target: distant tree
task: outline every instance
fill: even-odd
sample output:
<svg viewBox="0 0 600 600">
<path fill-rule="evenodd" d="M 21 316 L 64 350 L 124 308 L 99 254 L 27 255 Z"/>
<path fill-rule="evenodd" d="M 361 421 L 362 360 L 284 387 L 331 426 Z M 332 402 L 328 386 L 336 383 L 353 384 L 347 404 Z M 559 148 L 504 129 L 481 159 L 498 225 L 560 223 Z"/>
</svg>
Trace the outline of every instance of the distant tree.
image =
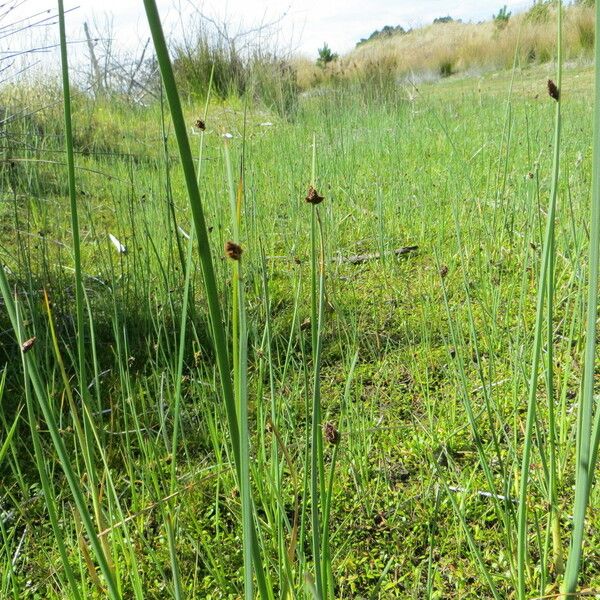
<svg viewBox="0 0 600 600">
<path fill-rule="evenodd" d="M 371 33 L 368 38 L 363 38 L 355 45 L 358 47 L 363 44 L 379 39 L 384 38 L 391 37 L 395 35 L 402 35 L 408 32 L 400 25 L 395 26 L 385 25 L 381 30 L 377 30 Z"/>
<path fill-rule="evenodd" d="M 453 22 L 454 20 L 451 16 L 447 15 L 449 16 L 435 18 L 433 22 L 434 24 L 438 24 L 445 23 Z"/>
<path fill-rule="evenodd" d="M 388 37 L 392 36 L 396 34 L 402 34 L 406 32 L 403 27 L 399 25 L 397 26 L 392 26 L 386 25 L 378 32 L 374 32 L 376 37 Z"/>
<path fill-rule="evenodd" d="M 504 29 L 508 23 L 512 13 L 507 10 L 507 6 L 505 4 L 499 11 L 497 15 L 493 15 L 493 19 L 495 26 L 499 29 Z"/>
<path fill-rule="evenodd" d="M 317 61 L 317 65 L 323 67 L 329 63 L 330 63 L 338 59 L 338 54 L 332 52 L 327 43 L 324 43 L 323 47 L 317 50 L 319 55 Z"/>
</svg>

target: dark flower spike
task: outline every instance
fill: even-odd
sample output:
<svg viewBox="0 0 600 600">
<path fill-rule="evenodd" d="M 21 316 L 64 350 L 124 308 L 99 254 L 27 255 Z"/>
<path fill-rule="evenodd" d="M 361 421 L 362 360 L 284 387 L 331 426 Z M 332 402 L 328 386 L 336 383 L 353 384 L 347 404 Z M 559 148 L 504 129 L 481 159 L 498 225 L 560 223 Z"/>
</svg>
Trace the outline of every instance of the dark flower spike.
<svg viewBox="0 0 600 600">
<path fill-rule="evenodd" d="M 33 337 L 29 339 L 22 343 L 21 349 L 23 353 L 24 354 L 28 352 L 32 348 L 36 341 L 36 337 Z"/>
<path fill-rule="evenodd" d="M 195 123 L 196 128 L 202 131 L 205 131 L 206 127 L 206 126 L 205 122 L 201 119 L 197 119 Z"/>
<path fill-rule="evenodd" d="M 324 436 L 328 443 L 332 445 L 338 445 L 340 441 L 341 437 L 339 432 L 332 423 L 329 422 L 324 425 Z"/>
<path fill-rule="evenodd" d="M 316 205 L 320 203 L 324 200 L 324 197 L 319 195 L 316 189 L 311 185 L 308 190 L 308 192 L 306 198 L 306 202 Z"/>
<path fill-rule="evenodd" d="M 559 101 L 560 97 L 560 91 L 556 84 L 555 84 L 553 80 L 549 79 L 547 84 L 548 88 L 548 92 L 551 98 L 553 98 L 555 101 Z"/>
<path fill-rule="evenodd" d="M 239 261 L 241 257 L 243 251 L 241 246 L 231 241 L 227 241 L 225 245 L 225 253 L 227 257 L 233 260 Z"/>
</svg>

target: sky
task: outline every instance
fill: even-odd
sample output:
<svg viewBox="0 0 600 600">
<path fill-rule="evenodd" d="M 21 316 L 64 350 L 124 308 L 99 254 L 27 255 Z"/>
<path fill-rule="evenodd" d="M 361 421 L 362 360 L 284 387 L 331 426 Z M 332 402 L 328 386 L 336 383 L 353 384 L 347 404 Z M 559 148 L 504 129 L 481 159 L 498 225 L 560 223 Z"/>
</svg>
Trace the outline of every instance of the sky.
<svg viewBox="0 0 600 600">
<path fill-rule="evenodd" d="M 453 18 L 476 22 L 488 19 L 505 4 L 514 13 L 525 10 L 532 4 L 532 0 L 253 0 L 156 0 L 167 34 L 180 38 L 192 13 L 199 11 L 219 23 L 227 23 L 230 34 L 269 24 L 269 38 L 281 52 L 293 52 L 316 58 L 318 48 L 326 42 L 334 52 L 344 53 L 352 49 L 359 40 L 386 25 L 400 25 L 408 29 L 431 23 L 434 18 L 449 15 Z M 117 47 L 134 51 L 140 42 L 149 37 L 142 0 L 64 0 L 65 10 L 74 9 L 66 15 L 68 37 L 74 41 L 83 40 L 83 22 L 96 23 L 101 31 L 107 31 L 106 22 L 112 22 L 112 38 Z M 31 40 L 31 32 L 3 36 L 2 32 L 8 30 L 7 26 L 18 20 L 49 9 L 56 14 L 56 2 L 51 0 L 0 0 L 0 43 L 3 51 L 25 47 Z M 51 38 L 56 30 L 56 25 L 50 28 L 36 27 L 36 36 L 40 40 L 45 36 Z M 76 55 L 85 54 L 85 44 L 72 44 L 70 52 Z M 14 9 L 6 14 L 7 9 L 15 5 Z"/>
</svg>

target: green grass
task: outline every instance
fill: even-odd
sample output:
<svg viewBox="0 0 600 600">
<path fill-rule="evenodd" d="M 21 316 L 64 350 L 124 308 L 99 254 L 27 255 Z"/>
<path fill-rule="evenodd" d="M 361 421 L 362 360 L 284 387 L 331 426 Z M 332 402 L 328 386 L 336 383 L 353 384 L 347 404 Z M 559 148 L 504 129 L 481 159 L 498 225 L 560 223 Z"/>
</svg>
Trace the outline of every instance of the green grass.
<svg viewBox="0 0 600 600">
<path fill-rule="evenodd" d="M 560 170 L 555 184 L 552 169 L 556 106 L 545 88 L 553 66 L 472 78 L 455 78 L 368 98 L 347 84 L 300 97 L 294 120 L 284 120 L 249 101 L 209 102 L 200 161 L 200 133 L 192 127 L 205 106 L 186 104 L 176 132 L 166 103 L 134 108 L 109 100 L 94 103 L 73 91 L 73 141 L 80 258 L 74 258 L 62 104 L 13 120 L 3 132 L 0 260 L 3 264 L 2 361 L 0 463 L 0 598 L 106 597 L 110 581 L 113 596 L 127 598 L 237 598 L 259 593 L 293 599 L 325 592 L 331 598 L 516 598 L 519 580 L 528 599 L 558 592 L 556 544 L 567 557 L 573 512 L 578 421 L 577 406 L 584 369 L 592 143 L 592 69 L 565 69 L 562 80 Z M 536 306 L 551 190 L 556 189 L 551 328 Z M 580 588 L 600 590 L 600 570 L 593 556 L 598 544 L 598 490 L 592 487 L 584 534 Z M 528 396 L 538 403 L 530 424 L 524 567 L 517 562 L 518 520 Z M 389 250 L 418 244 L 418 252 L 354 265 L 340 258 Z M 541 324 L 539 376 L 529 388 L 537 317 Z M 224 259 L 224 244 L 233 239 L 244 248 L 241 263 Z M 34 89 L 2 98 L 36 110 Z M 329 422 L 341 433 L 339 445 L 327 444 L 320 431 Z M 304 200 L 311 183 L 326 198 L 316 209 Z M 266 583 L 243 577 L 259 559 Z M 36 336 L 32 350 L 22 355 L 18 343 Z M 111 233 L 128 249 L 119 254 L 107 234 Z M 203 216 L 194 190 L 196 161 Z M 554 444 L 550 438 L 549 408 L 554 409 Z M 209 258 L 215 281 L 205 288 Z M 213 345 L 216 319 L 224 340 Z M 191 156 L 181 144 L 186 132 L 190 134 Z M 555 403 L 547 401 L 550 372 Z M 598 390 L 592 370 L 586 385 Z"/>
</svg>

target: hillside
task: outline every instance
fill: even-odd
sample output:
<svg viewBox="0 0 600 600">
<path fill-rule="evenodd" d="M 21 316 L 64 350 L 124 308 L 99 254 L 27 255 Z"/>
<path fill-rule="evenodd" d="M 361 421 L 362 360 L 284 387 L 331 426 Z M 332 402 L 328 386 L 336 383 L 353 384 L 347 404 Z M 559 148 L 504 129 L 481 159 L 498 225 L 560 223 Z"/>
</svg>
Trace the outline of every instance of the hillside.
<svg viewBox="0 0 600 600">
<path fill-rule="evenodd" d="M 388 26 L 383 28 L 383 34 L 374 36 L 373 41 L 361 41 L 354 50 L 321 68 L 306 61 L 300 61 L 298 71 L 300 83 L 304 87 L 342 78 L 364 80 L 376 76 L 398 78 L 410 74 L 433 79 L 459 73 L 478 73 L 511 68 L 514 62 L 520 67 L 551 61 L 556 53 L 555 12 L 549 4 L 538 4 L 527 12 L 501 20 L 495 19 L 479 23 L 464 23 L 459 21 L 439 22 L 421 28 L 389 34 L 395 28 Z M 588 61 L 592 55 L 594 40 L 594 8 L 582 3 L 578 3 L 564 9 L 564 61 Z"/>
</svg>

